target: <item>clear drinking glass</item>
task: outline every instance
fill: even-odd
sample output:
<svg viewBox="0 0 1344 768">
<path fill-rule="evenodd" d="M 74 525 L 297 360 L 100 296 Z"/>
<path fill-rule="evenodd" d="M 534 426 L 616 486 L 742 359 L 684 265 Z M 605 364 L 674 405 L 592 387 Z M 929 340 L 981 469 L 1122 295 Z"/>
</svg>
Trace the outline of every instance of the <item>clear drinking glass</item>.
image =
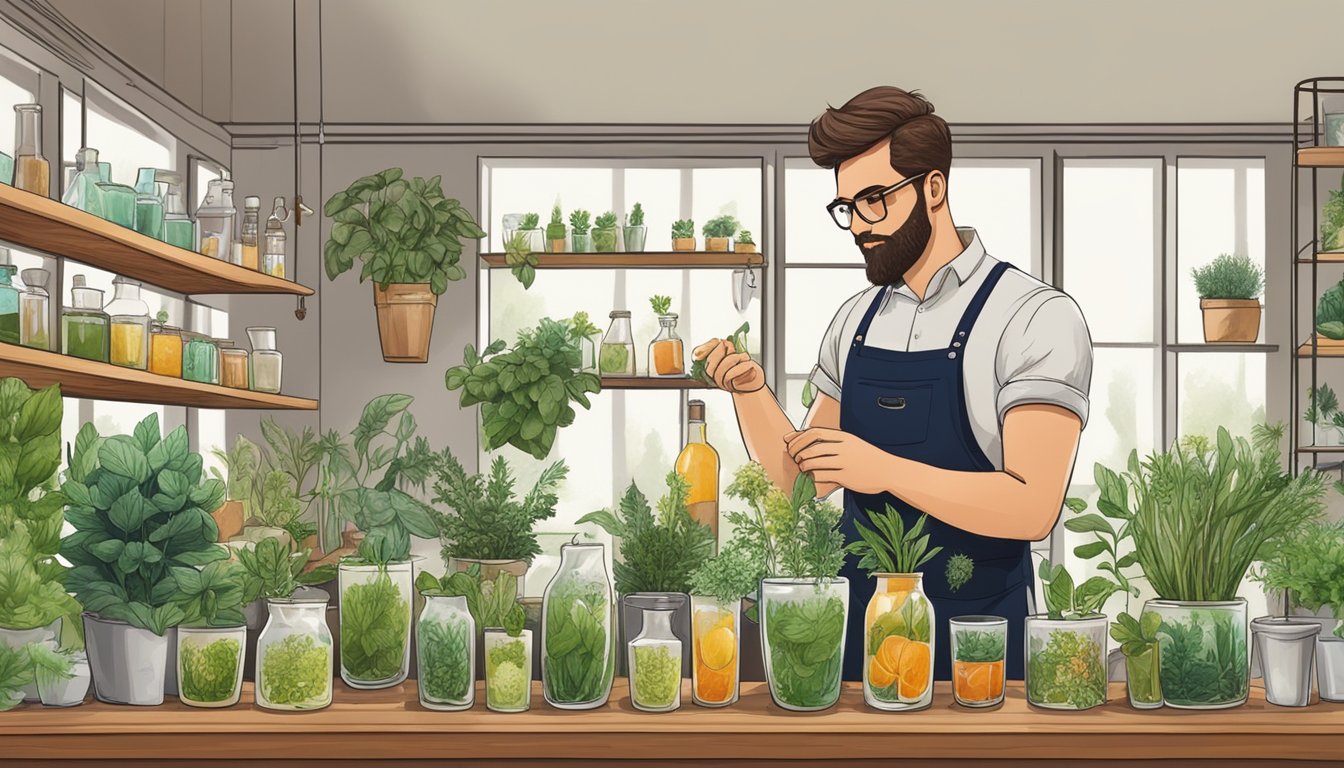
<svg viewBox="0 0 1344 768">
<path fill-rule="evenodd" d="M 973 615 L 952 618 L 949 623 L 951 651 L 953 663 L 953 690 L 955 702 L 963 706 L 977 708 L 994 706 L 1003 701 L 1005 693 L 1005 663 L 1007 647 L 1007 619 L 1002 617 Z"/>
<path fill-rule="evenodd" d="M 532 670 L 532 632 L 525 629 L 515 638 L 500 628 L 487 628 L 484 633 L 485 681 L 487 707 L 493 711 L 509 713 L 526 711 L 530 706 Z"/>
<path fill-rule="evenodd" d="M 1026 617 L 1026 660 L 1025 685 L 1028 704 L 1042 708 L 1068 710 L 1084 710 L 1103 705 L 1107 698 L 1107 640 L 1109 623 L 1105 615 L 1099 614 L 1077 619 L 1050 619 L 1047 614 Z"/>
<path fill-rule="evenodd" d="M 283 355 L 277 350 L 276 331 L 275 327 L 250 327 L 246 329 L 253 349 L 250 360 L 252 389 L 259 392 L 277 393 L 281 391 Z"/>
<path fill-rule="evenodd" d="M 765 578 L 761 584 L 760 622 L 763 658 L 772 698 L 779 707 L 795 711 L 815 711 L 830 708 L 838 701 L 841 689 L 842 659 L 845 642 L 849 594 L 848 579 L 841 577 L 827 580 L 784 578 Z M 795 661 L 805 656 L 815 662 L 803 669 Z"/>
<path fill-rule="evenodd" d="M 707 707 L 722 707 L 736 702 L 739 694 L 740 662 L 740 626 L 741 600 L 723 602 L 713 598 L 691 595 L 692 644 L 694 655 L 692 674 L 692 691 L 694 704 Z"/>
</svg>

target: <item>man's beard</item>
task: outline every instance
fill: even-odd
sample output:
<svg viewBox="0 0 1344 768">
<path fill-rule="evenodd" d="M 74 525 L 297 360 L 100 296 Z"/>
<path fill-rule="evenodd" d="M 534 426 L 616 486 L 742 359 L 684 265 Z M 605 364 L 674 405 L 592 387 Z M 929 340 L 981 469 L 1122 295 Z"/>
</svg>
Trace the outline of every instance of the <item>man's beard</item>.
<svg viewBox="0 0 1344 768">
<path fill-rule="evenodd" d="M 906 272 L 919 260 L 930 242 L 932 232 L 930 219 L 925 208 L 922 187 L 917 186 L 917 200 L 911 213 L 899 229 L 890 235 L 875 235 L 870 232 L 855 236 L 855 241 L 865 259 L 867 279 L 874 285 L 892 285 L 902 281 Z M 868 242 L 879 243 L 871 247 L 865 247 Z"/>
</svg>

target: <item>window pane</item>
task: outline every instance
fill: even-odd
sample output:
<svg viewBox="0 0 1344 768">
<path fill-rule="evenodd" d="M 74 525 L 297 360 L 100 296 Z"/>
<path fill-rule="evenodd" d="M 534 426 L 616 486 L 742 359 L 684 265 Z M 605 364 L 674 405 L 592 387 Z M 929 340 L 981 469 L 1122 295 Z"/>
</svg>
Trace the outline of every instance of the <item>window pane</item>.
<svg viewBox="0 0 1344 768">
<path fill-rule="evenodd" d="M 950 209 L 957 225 L 975 227 L 988 254 L 1040 278 L 1042 273 L 1040 184 L 1041 163 L 1039 159 L 969 159 L 954 159 L 948 183 L 948 194 Z"/>
<path fill-rule="evenodd" d="M 38 84 L 38 73 L 17 57 L 6 50 L 0 49 L 0 151 L 13 156 L 16 137 L 14 130 L 14 113 L 12 109 L 14 105 L 34 102 Z M 43 119 L 55 119 L 45 115 Z"/>
<path fill-rule="evenodd" d="M 489 340 L 502 339 L 511 344 L 519 330 L 534 327 L 543 316 L 558 319 L 567 318 L 579 311 L 587 312 L 592 323 L 604 333 L 609 323 L 608 314 L 614 308 L 628 308 L 612 306 L 616 272 L 608 270 L 539 270 L 532 288 L 525 291 L 509 270 L 492 270 L 489 277 L 490 291 Z"/>
<path fill-rule="evenodd" d="M 790 376 L 786 378 L 783 387 L 776 387 L 776 395 L 792 423 L 797 427 L 801 426 L 808 410 L 802 403 L 802 396 L 807 380 L 806 378 Z"/>
<path fill-rule="evenodd" d="M 127 106 L 104 94 L 89 94 L 86 117 L 88 145 L 99 150 L 99 161 L 110 162 L 113 180 L 128 185 L 135 184 L 139 168 L 144 167 L 170 169 L 174 167 L 175 141 L 161 130 L 154 130 L 151 123 Z"/>
<path fill-rule="evenodd" d="M 1246 255 L 1263 269 L 1265 260 L 1265 179 L 1263 158 L 1179 158 L 1177 166 L 1177 339 L 1183 343 L 1203 342 L 1201 310 L 1191 271 L 1207 264 L 1223 253 Z"/>
<path fill-rule="evenodd" d="M 680 217 L 681 178 L 683 172 L 679 169 L 628 169 L 624 172 L 625 184 L 625 211 L 617 213 L 628 215 L 636 202 L 640 203 L 645 215 L 646 236 L 645 251 L 671 251 L 671 224 Z"/>
<path fill-rule="evenodd" d="M 159 415 L 160 428 L 162 432 L 164 406 L 135 403 L 104 401 L 93 401 L 94 423 L 100 435 L 106 436 L 121 434 L 130 435 L 138 423 L 150 415 L 155 414 Z"/>
<path fill-rule="evenodd" d="M 214 164 L 198 160 L 193 163 L 194 185 L 196 200 L 192 213 L 203 203 L 208 189 L 209 182 L 223 177 L 223 170 Z"/>
<path fill-rule="evenodd" d="M 861 268 L 803 268 L 793 267 L 786 270 L 784 340 L 787 346 L 785 353 L 786 373 L 808 375 L 817 362 L 820 344 L 832 320 L 845 301 L 871 286 Z"/>
<path fill-rule="evenodd" d="M 705 248 L 703 227 L 710 219 L 723 215 L 732 215 L 739 220 L 741 228 L 750 231 L 758 244 L 762 239 L 762 182 L 760 165 L 747 168 L 695 168 L 692 173 L 692 218 L 695 223 L 698 249 Z"/>
<path fill-rule="evenodd" d="M 1187 353 L 1176 356 L 1179 371 L 1178 416 L 1177 434 L 1215 437 L 1219 426 L 1226 427 L 1233 436 L 1250 436 L 1252 426 L 1266 421 L 1266 355 L 1257 353 Z"/>
<path fill-rule="evenodd" d="M 588 210 L 591 220 L 613 208 L 612 187 L 612 168 L 548 167 L 495 167 L 490 170 L 490 226 L 484 226 L 490 233 L 489 252 L 503 252 L 503 215 L 511 213 L 538 213 L 542 227 L 549 223 L 552 208 L 558 202 L 562 209 L 564 224 L 568 227 L 570 214 L 577 209 Z"/>
<path fill-rule="evenodd" d="M 1159 258 L 1160 159 L 1078 159 L 1065 160 L 1063 186 L 1064 276 L 1065 290 L 1077 301 L 1085 316 L 1095 342 L 1154 342 L 1155 273 Z"/>
<path fill-rule="evenodd" d="M 61 128 L 62 132 L 61 163 L 63 171 L 61 176 L 63 194 L 75 168 L 75 160 L 82 141 L 82 100 L 77 93 L 62 88 Z"/>
<path fill-rule="evenodd" d="M 835 176 L 832 170 L 818 167 L 808 158 L 788 158 L 785 163 L 784 213 L 786 261 L 796 263 L 830 263 L 863 264 L 863 259 L 850 234 L 836 226 L 825 208 L 836 196 Z"/>
</svg>

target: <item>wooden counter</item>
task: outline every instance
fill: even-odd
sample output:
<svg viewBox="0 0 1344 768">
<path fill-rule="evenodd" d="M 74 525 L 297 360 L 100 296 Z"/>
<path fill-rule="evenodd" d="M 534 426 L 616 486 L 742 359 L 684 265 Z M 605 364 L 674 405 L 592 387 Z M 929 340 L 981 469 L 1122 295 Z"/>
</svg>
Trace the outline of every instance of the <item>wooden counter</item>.
<svg viewBox="0 0 1344 768">
<path fill-rule="evenodd" d="M 660 765 L 891 765 L 897 757 L 912 765 L 1077 765 L 1091 760 L 1103 765 L 1332 765 L 1344 759 L 1344 705 L 1324 704 L 1293 710 L 1266 705 L 1258 687 L 1247 706 L 1221 712 L 1135 711 L 1126 706 L 1122 685 L 1112 685 L 1110 704 L 1081 714 L 1036 710 L 1026 706 L 1020 684 L 1011 684 L 1006 703 L 993 710 L 965 710 L 953 704 L 946 684 L 939 684 L 932 709 L 916 713 L 880 713 L 865 708 L 858 686 L 848 688 L 835 709 L 815 714 L 788 713 L 772 705 L 764 683 L 744 683 L 741 701 L 725 710 L 691 706 L 688 686 L 679 712 L 644 714 L 630 707 L 623 678 L 618 680 L 609 705 L 596 711 L 563 712 L 547 707 L 535 686 L 532 711 L 508 716 L 487 711 L 479 688 L 475 709 L 456 713 L 432 712 L 419 707 L 414 682 L 383 691 L 354 692 L 337 681 L 336 702 L 319 712 L 285 714 L 258 710 L 251 705 L 251 684 L 246 684 L 243 703 L 225 710 L 189 709 L 173 699 L 162 707 L 142 708 L 92 703 L 66 710 L 27 705 L 0 715 L 0 764 L 17 766 L 98 765 L 216 765 L 245 760 L 267 766 L 381 766 Z"/>
</svg>

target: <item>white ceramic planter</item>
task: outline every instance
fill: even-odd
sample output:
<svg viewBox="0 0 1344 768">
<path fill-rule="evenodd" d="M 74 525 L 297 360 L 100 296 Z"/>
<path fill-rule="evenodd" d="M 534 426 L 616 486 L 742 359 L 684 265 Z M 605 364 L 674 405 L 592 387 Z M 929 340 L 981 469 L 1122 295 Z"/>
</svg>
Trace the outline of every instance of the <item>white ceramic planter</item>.
<svg viewBox="0 0 1344 768">
<path fill-rule="evenodd" d="M 83 615 L 87 651 L 93 679 L 95 694 L 99 700 L 108 703 L 147 706 L 156 706 L 163 703 L 168 652 L 168 639 L 145 629 L 134 627 L 126 623 L 102 618 L 86 611 Z"/>
<path fill-rule="evenodd" d="M 70 707 L 84 703 L 91 681 L 90 665 L 86 657 L 81 654 L 76 657 L 72 670 L 73 676 L 65 680 L 58 680 L 52 683 L 38 685 L 41 702 L 46 707 Z"/>
<path fill-rule="evenodd" d="M 62 622 L 58 619 L 46 626 L 32 629 L 15 630 L 0 628 L 0 642 L 4 642 L 9 647 L 16 650 L 30 643 L 54 642 L 58 638 Z M 36 702 L 41 699 L 36 684 L 23 687 L 23 701 L 28 702 Z"/>
<path fill-rule="evenodd" d="M 1316 659 L 1318 692 L 1322 701 L 1344 702 L 1344 640 L 1323 630 L 1316 638 Z"/>
<path fill-rule="evenodd" d="M 1261 617 L 1252 621 L 1250 625 L 1257 655 L 1262 665 L 1266 700 L 1273 705 L 1292 707 L 1305 707 L 1311 702 L 1311 677 L 1315 639 L 1321 628 L 1315 621 L 1286 618 Z"/>
</svg>

